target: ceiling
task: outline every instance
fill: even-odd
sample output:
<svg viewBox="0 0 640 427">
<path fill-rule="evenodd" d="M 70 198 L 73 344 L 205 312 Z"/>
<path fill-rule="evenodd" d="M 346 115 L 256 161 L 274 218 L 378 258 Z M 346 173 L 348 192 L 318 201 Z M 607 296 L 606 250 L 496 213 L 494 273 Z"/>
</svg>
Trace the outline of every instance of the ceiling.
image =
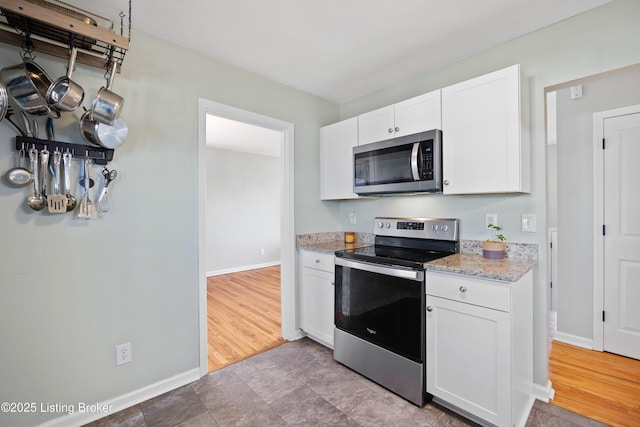
<svg viewBox="0 0 640 427">
<path fill-rule="evenodd" d="M 138 29 L 279 82 L 336 103 L 344 103 L 429 70 L 434 69 L 609 2 L 605 0 L 327 0 L 320 1 L 300 0 L 180 0 L 132 0 L 132 26 Z M 68 3 L 113 19 L 119 32 L 119 12 L 124 11 L 128 16 L 129 0 L 64 0 Z"/>
</svg>

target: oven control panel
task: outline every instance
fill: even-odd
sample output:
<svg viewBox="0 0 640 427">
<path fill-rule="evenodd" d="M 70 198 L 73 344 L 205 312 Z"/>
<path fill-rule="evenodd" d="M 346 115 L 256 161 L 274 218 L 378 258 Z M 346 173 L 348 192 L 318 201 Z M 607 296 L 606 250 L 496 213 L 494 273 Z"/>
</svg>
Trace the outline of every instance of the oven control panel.
<svg viewBox="0 0 640 427">
<path fill-rule="evenodd" d="M 459 219 L 436 218 L 405 218 L 383 217 L 376 217 L 374 224 L 374 234 L 382 236 L 401 237 L 444 240 L 458 240 L 459 228 Z"/>
</svg>

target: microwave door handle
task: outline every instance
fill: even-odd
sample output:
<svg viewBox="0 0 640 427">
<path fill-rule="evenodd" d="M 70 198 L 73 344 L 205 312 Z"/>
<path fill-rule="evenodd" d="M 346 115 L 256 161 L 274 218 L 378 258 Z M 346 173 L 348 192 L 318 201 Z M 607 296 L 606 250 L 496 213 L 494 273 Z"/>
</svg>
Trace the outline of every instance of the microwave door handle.
<svg viewBox="0 0 640 427">
<path fill-rule="evenodd" d="M 412 174 L 414 181 L 419 181 L 420 177 L 418 165 L 418 157 L 420 149 L 420 142 L 417 142 L 413 144 L 413 146 L 411 156 L 411 166 Z"/>
</svg>

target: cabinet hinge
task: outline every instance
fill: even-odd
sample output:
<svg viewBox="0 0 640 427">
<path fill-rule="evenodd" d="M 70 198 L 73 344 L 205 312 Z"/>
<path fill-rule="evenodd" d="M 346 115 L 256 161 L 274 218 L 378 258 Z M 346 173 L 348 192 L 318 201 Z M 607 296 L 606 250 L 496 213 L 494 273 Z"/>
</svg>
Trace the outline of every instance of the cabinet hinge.
<svg viewBox="0 0 640 427">
<path fill-rule="evenodd" d="M 550 247 L 552 250 L 553 246 L 553 242 L 550 242 Z"/>
<path fill-rule="evenodd" d="M 553 282 L 551 280 L 550 284 L 550 288 L 554 287 L 553 286 Z"/>
<path fill-rule="evenodd" d="M 604 151 L 605 147 L 605 138 L 603 138 L 602 141 L 602 148 Z"/>
<path fill-rule="evenodd" d="M 603 223 L 602 228 L 602 235 L 605 236 L 606 234 L 606 227 Z"/>
<path fill-rule="evenodd" d="M 605 312 L 603 309 L 602 314 L 602 320 L 604 323 L 605 319 Z"/>
</svg>

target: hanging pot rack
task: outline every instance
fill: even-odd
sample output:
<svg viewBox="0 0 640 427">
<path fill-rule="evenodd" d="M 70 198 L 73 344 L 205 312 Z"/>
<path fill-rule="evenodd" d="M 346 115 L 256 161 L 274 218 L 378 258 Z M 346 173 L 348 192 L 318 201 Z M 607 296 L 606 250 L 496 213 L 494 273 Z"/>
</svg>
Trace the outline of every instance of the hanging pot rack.
<svg viewBox="0 0 640 427">
<path fill-rule="evenodd" d="M 98 68 L 107 68 L 111 60 L 116 61 L 119 69 L 129 48 L 131 11 L 129 9 L 129 37 L 118 34 L 106 28 L 97 26 L 95 22 L 90 22 L 46 6 L 48 2 L 41 0 L 0 0 L 0 42 L 23 47 L 27 38 L 31 44 L 29 48 L 42 53 L 61 58 L 68 58 L 70 44 L 76 46 L 78 50 L 77 62 Z M 125 14 L 121 14 L 121 34 L 123 24 L 122 19 Z"/>
</svg>

